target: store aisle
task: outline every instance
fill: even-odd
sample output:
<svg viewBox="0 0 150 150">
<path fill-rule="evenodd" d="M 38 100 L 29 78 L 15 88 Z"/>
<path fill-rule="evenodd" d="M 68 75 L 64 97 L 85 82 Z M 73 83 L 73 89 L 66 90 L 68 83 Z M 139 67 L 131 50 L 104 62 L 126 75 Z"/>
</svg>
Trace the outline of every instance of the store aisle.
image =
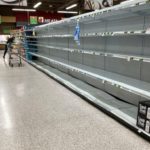
<svg viewBox="0 0 150 150">
<path fill-rule="evenodd" d="M 150 144 L 126 128 L 88 103 L 64 87 L 26 63 L 24 67 L 18 68 L 20 67 L 11 68 L 2 60 L 2 53 L 0 53 L 0 150 L 150 150 Z"/>
</svg>

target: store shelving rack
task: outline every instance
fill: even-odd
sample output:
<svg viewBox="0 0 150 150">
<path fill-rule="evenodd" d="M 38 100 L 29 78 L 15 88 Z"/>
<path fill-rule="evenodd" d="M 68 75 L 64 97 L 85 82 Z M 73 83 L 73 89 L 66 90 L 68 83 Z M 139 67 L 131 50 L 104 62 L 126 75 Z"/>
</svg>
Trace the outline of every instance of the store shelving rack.
<svg viewBox="0 0 150 150">
<path fill-rule="evenodd" d="M 36 45 L 30 45 L 34 43 L 35 44 L 37 43 L 36 40 L 37 42 L 36 38 L 33 37 L 34 33 L 33 27 L 34 29 L 35 25 L 27 25 L 25 26 L 24 27 L 24 32 L 23 30 L 24 36 L 24 47 L 26 51 L 25 54 L 26 52 L 25 58 L 26 56 L 26 59 L 30 60 L 34 59 L 34 57 L 28 54 L 30 53 L 27 52 L 37 52 L 37 46 Z"/>
<path fill-rule="evenodd" d="M 115 108 L 108 109 L 111 104 L 104 108 L 131 126 L 139 132 L 149 137 L 150 135 L 136 127 L 136 120 L 137 108 L 139 101 L 150 100 L 150 49 L 149 51 L 150 43 L 150 4 L 148 0 L 144 0 L 140 3 L 138 1 L 129 6 L 123 5 L 116 6 L 98 11 L 96 11 L 78 16 L 52 23 L 35 27 L 36 36 L 26 35 L 26 38 L 35 39 L 35 41 L 28 44 L 31 48 L 28 52 L 29 56 L 33 56 L 37 58 L 36 61 L 29 59 L 30 63 L 51 76 L 62 82 L 70 88 L 75 85 L 70 80 L 69 84 L 67 80 L 63 79 L 67 75 L 89 85 L 110 94 L 123 101 L 125 106 L 127 103 L 131 105 L 126 109 L 133 108 L 129 112 L 135 115 L 129 115 L 127 111 L 123 113 L 122 109 L 117 107 Z M 73 37 L 73 34 L 77 23 L 79 23 L 81 32 L 80 37 L 80 45 L 76 44 Z M 76 91 L 101 107 L 103 105 L 98 103 L 102 100 L 100 98 L 97 104 L 97 98 L 90 95 L 84 94 L 84 89 L 79 89 L 74 90 Z M 119 104 L 119 101 L 115 102 Z"/>
</svg>

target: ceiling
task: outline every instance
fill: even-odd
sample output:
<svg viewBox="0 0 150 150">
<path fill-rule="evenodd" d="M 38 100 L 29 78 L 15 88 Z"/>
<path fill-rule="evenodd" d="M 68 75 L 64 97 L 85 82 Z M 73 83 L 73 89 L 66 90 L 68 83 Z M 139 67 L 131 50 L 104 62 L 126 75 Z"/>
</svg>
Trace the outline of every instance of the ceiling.
<svg viewBox="0 0 150 150">
<path fill-rule="evenodd" d="M 57 10 L 65 10 L 66 7 L 76 3 L 79 5 L 75 8 L 71 10 L 76 11 L 84 10 L 81 8 L 83 8 L 84 0 L 27 0 L 28 6 L 26 7 L 19 6 L 20 9 L 21 8 L 33 8 L 34 5 L 40 1 L 42 2 L 42 6 L 41 4 L 37 9 L 39 11 L 43 11 L 48 13 L 49 12 L 54 13 L 52 12 L 57 12 Z M 8 16 L 15 15 L 15 12 L 12 11 L 12 8 L 18 8 L 19 7 L 14 6 L 8 6 L 0 5 L 0 15 L 4 16 Z M 126 0 L 113 0 L 114 4 L 119 4 L 117 3 L 121 2 Z M 15 0 L 18 1 L 24 1 L 22 0 Z"/>
<path fill-rule="evenodd" d="M 73 10 L 79 10 L 81 5 L 83 1 L 84 0 L 27 0 L 28 4 L 28 6 L 26 7 L 19 6 L 20 9 L 21 8 L 33 8 L 33 7 L 37 2 L 41 1 L 42 3 L 42 5 L 37 8 L 37 10 L 47 12 L 57 12 L 57 10 L 65 10 L 66 7 L 71 5 L 72 4 L 78 3 L 79 4 L 78 7 L 77 7 Z M 1 5 L 0 8 L 0 15 L 3 15 L 8 16 L 13 15 L 14 12 L 12 12 L 12 8 L 18 8 L 19 7 L 14 6 L 7 6 Z"/>
<path fill-rule="evenodd" d="M 75 3 L 79 3 L 79 1 L 81 2 L 81 0 L 47 0 L 42 0 L 42 4 L 38 9 L 38 10 L 47 11 L 52 11 L 50 10 L 54 11 L 59 10 L 65 8 L 65 6 L 68 6 Z M 28 0 L 28 4 L 30 7 L 34 7 L 32 6 L 38 2 L 40 1 L 38 0 Z"/>
</svg>

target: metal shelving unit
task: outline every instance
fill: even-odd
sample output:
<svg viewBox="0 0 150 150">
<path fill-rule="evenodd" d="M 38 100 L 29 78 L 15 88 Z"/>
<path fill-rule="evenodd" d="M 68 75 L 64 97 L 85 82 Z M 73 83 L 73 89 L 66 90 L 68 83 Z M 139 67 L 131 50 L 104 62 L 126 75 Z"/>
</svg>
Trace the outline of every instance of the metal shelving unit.
<svg viewBox="0 0 150 150">
<path fill-rule="evenodd" d="M 134 117 L 130 118 L 126 109 L 125 113 L 116 109 L 114 115 L 118 118 L 122 118 L 126 116 L 125 122 L 133 127 L 138 132 L 142 133 L 150 138 L 150 135 L 146 133 L 137 127 L 136 126 L 136 118 L 137 108 L 139 101 L 150 100 L 150 49 L 149 51 L 150 43 L 150 4 L 148 0 L 143 0 L 142 3 L 136 2 L 130 6 L 124 5 L 120 5 L 89 13 L 52 23 L 35 27 L 36 36 L 28 35 L 25 38 L 34 42 L 29 43 L 30 48 L 28 52 L 29 56 L 37 58 L 37 60 L 29 60 L 30 63 L 44 72 L 55 78 L 57 75 L 57 80 L 58 80 L 68 86 L 73 86 L 73 83 L 69 84 L 67 80 L 63 80 L 64 74 L 71 78 L 75 78 L 88 85 L 91 85 L 96 88 L 112 95 L 124 101 L 124 106 L 128 103 L 134 107 Z M 78 22 L 80 26 L 80 44 L 75 43 L 73 35 Z M 96 101 L 102 102 L 94 95 L 91 97 L 87 98 L 101 107 L 105 107 L 100 104 Z M 82 88 L 82 92 L 78 89 L 74 90 L 84 96 L 84 91 Z M 109 110 L 111 106 L 111 100 L 109 105 L 103 109 Z M 113 113 L 113 109 L 109 112 Z M 35 39 L 35 42 L 30 39 Z M 57 73 L 59 73 L 59 78 L 57 74 Z"/>
<path fill-rule="evenodd" d="M 145 30 L 141 30 L 137 31 L 121 31 L 109 32 L 105 32 L 95 33 L 97 32 L 93 33 L 95 32 L 91 33 L 85 33 L 80 35 L 80 37 L 98 37 L 113 36 L 136 36 L 140 35 L 143 36 L 150 35 L 150 32 Z M 65 34 L 67 35 L 61 34 L 63 35 L 50 35 L 36 36 L 32 37 L 34 36 L 26 36 L 26 38 L 38 38 L 36 39 L 40 38 L 38 39 L 43 38 L 73 38 L 73 35 L 71 34 Z"/>
</svg>

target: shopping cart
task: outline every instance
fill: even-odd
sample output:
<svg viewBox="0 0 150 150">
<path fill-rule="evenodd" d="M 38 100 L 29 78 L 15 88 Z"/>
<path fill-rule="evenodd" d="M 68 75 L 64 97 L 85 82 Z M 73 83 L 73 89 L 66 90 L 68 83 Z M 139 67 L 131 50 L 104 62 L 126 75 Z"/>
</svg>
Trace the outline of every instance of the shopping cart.
<svg viewBox="0 0 150 150">
<path fill-rule="evenodd" d="M 22 66 L 21 52 L 21 48 L 20 45 L 16 44 L 10 44 L 8 45 L 9 59 L 9 66 L 13 67 L 13 66 L 17 64 L 19 67 Z"/>
</svg>

